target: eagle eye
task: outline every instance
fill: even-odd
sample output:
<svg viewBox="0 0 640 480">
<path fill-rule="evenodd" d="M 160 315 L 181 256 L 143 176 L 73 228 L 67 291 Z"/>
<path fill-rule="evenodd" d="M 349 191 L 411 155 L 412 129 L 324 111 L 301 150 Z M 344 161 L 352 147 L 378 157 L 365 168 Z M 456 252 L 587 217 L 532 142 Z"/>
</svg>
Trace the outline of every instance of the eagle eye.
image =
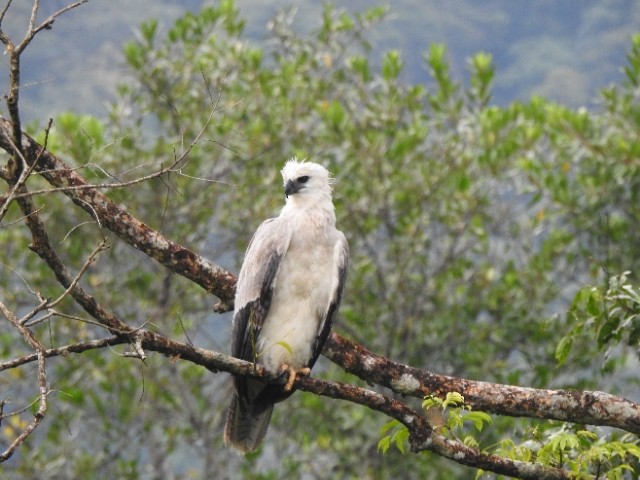
<svg viewBox="0 0 640 480">
<path fill-rule="evenodd" d="M 308 181 L 310 177 L 308 176 L 302 176 L 297 179 L 298 182 L 303 184 L 308 182 L 306 181 Z"/>
</svg>

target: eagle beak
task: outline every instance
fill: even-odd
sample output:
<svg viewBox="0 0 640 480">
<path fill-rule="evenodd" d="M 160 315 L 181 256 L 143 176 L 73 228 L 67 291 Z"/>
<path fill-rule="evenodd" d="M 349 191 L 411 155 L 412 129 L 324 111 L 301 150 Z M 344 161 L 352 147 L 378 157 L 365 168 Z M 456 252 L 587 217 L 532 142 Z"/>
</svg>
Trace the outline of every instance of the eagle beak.
<svg viewBox="0 0 640 480">
<path fill-rule="evenodd" d="M 301 190 L 301 186 L 294 180 L 290 180 L 286 183 L 285 188 L 285 197 L 288 198 L 289 196 L 294 194 Z"/>
</svg>

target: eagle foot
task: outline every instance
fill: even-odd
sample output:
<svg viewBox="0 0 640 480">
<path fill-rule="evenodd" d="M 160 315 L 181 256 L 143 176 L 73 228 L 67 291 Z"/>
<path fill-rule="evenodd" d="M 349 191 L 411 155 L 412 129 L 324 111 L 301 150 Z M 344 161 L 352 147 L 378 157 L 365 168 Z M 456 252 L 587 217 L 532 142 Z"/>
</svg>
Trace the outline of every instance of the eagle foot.
<svg viewBox="0 0 640 480">
<path fill-rule="evenodd" d="M 281 368 L 282 371 L 287 373 L 287 381 L 284 387 L 284 391 L 291 391 L 294 383 L 298 375 L 305 376 L 309 376 L 311 369 L 306 367 L 296 369 L 284 363 Z"/>
</svg>

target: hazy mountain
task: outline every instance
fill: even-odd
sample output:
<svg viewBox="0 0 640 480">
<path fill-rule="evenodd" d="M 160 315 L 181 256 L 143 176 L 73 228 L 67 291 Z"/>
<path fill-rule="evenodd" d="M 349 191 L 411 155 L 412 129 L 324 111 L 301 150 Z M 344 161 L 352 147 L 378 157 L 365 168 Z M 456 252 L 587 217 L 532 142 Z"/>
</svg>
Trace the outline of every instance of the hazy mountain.
<svg viewBox="0 0 640 480">
<path fill-rule="evenodd" d="M 572 1 L 539 0 L 535 2 L 515 2 L 508 0 L 454 1 L 396 0 L 389 9 L 389 17 L 372 31 L 373 58 L 379 60 L 383 51 L 393 48 L 402 52 L 407 67 L 405 78 L 412 82 L 428 82 L 422 56 L 431 42 L 447 44 L 453 73 L 459 80 L 466 80 L 466 61 L 471 54 L 481 50 L 492 54 L 497 66 L 495 101 L 502 104 L 515 99 L 527 100 L 534 92 L 573 106 L 589 105 L 601 87 L 620 79 L 631 34 L 640 29 L 640 3 L 632 0 Z M 122 0 L 92 1 L 58 19 L 51 30 L 40 33 L 23 58 L 22 112 L 26 120 L 43 119 L 63 110 L 102 115 L 124 70 L 120 52 L 123 43 L 133 38 L 139 22 L 153 17 L 158 18 L 165 29 L 178 16 L 188 10 L 197 11 L 204 2 L 195 0 L 181 2 L 141 0 L 134 2 Z M 266 23 L 279 9 L 297 3 L 296 28 L 308 32 L 319 25 L 322 2 L 284 2 L 249 0 L 238 0 L 237 4 L 247 22 L 247 36 L 258 43 L 267 35 Z M 31 2 L 13 2 L 2 27 L 15 37 L 26 27 Z M 334 1 L 350 11 L 357 11 L 377 4 L 367 0 Z M 66 1 L 43 2 L 40 19 L 66 5 Z M 4 56 L 4 70 L 0 80 L 0 91 L 7 92 L 7 70 Z"/>
</svg>

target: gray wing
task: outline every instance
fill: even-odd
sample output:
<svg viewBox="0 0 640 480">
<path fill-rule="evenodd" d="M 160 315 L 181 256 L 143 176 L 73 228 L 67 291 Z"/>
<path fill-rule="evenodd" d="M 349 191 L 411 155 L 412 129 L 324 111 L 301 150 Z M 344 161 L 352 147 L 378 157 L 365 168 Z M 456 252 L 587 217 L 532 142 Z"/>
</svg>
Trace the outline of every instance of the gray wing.
<svg viewBox="0 0 640 480">
<path fill-rule="evenodd" d="M 279 218 L 264 221 L 254 235 L 247 249 L 236 287 L 235 309 L 232 331 L 232 356 L 253 362 L 256 360 L 254 346 L 270 307 L 277 275 L 281 262 L 287 251 L 291 237 L 291 231 L 287 222 Z M 234 376 L 235 392 L 232 399 L 225 428 L 225 442 L 245 452 L 255 450 L 266 433 L 274 403 L 287 397 L 290 393 L 283 394 L 281 388 L 277 388 L 262 381 L 241 376 Z"/>
<path fill-rule="evenodd" d="M 277 218 L 265 221 L 257 230 L 247 250 L 237 285 L 233 325 L 232 352 L 234 356 L 250 361 L 255 361 L 254 345 L 269 310 L 279 267 L 283 258 L 287 251 L 291 237 L 291 231 L 287 222 Z M 234 377 L 236 391 L 231 402 L 225 428 L 225 442 L 245 452 L 255 450 L 266 433 L 274 404 L 290 396 L 294 392 L 284 392 L 280 385 L 268 384 L 260 380 L 243 377 Z M 348 259 L 348 248 L 346 240 L 341 232 L 337 232 L 338 238 L 333 254 L 334 270 L 333 294 L 321 323 L 314 343 L 309 366 L 313 366 L 319 355 L 327 338 L 340 303 L 345 282 Z"/>
<path fill-rule="evenodd" d="M 309 364 L 309 368 L 314 365 L 322 350 L 327 339 L 341 302 L 343 292 L 347 274 L 349 251 L 347 240 L 342 232 L 337 231 L 339 239 L 335 246 L 333 258 L 334 268 L 334 282 L 332 290 L 332 296 L 326 311 L 325 315 L 320 324 L 318 330 L 312 349 L 312 355 Z"/>
<path fill-rule="evenodd" d="M 291 231 L 289 223 L 280 218 L 268 219 L 261 224 L 255 233 L 247 249 L 236 287 L 235 308 L 232 331 L 232 356 L 253 362 L 255 359 L 254 346 L 270 307 L 279 266 L 287 251 L 291 237 Z"/>
</svg>

